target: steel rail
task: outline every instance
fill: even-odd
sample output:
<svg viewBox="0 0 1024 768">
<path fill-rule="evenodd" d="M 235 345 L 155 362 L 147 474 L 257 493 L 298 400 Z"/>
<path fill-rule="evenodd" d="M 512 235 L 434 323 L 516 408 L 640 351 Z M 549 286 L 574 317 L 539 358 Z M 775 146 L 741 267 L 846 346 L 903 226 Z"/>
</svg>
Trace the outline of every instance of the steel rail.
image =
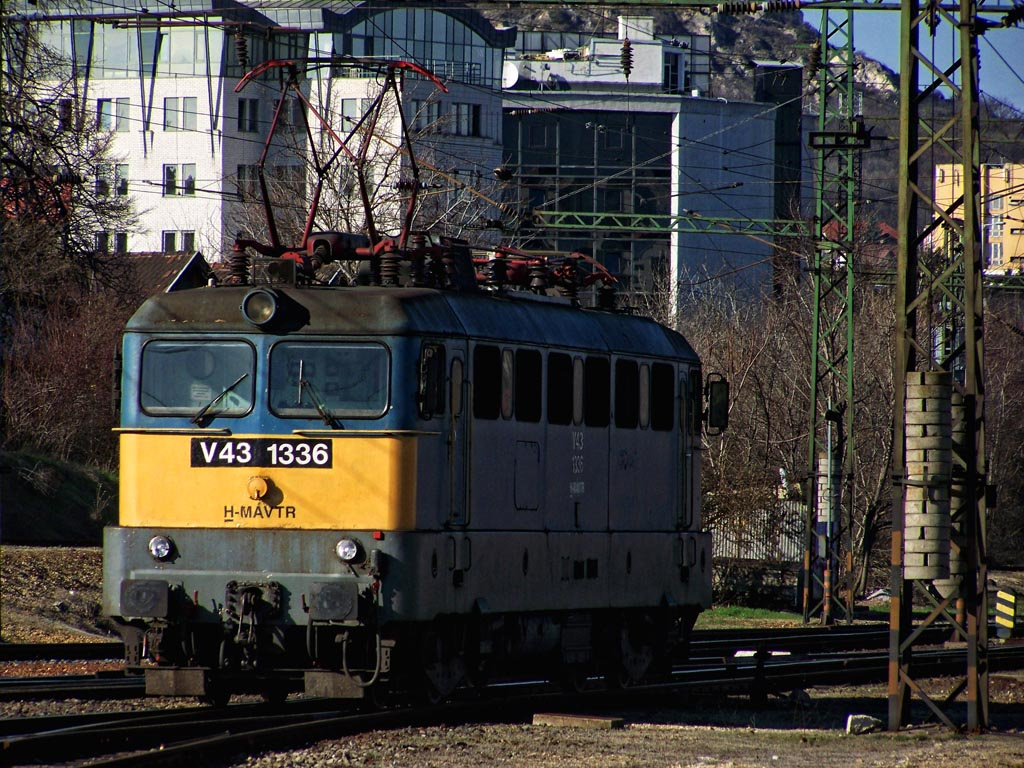
<svg viewBox="0 0 1024 768">
<path fill-rule="evenodd" d="M 158 766 L 225 757 L 262 750 L 290 748 L 318 740 L 371 730 L 477 722 L 524 722 L 538 709 L 580 711 L 599 705 L 652 706 L 652 698 L 677 700 L 683 694 L 750 695 L 755 702 L 783 692 L 829 684 L 859 684 L 886 680 L 888 653 L 877 652 L 827 655 L 814 658 L 760 654 L 726 659 L 717 664 L 675 669 L 670 681 L 654 685 L 566 694 L 538 684 L 494 688 L 470 698 L 442 706 L 418 707 L 380 712 L 339 713 L 337 703 L 312 700 L 292 701 L 283 706 L 235 705 L 224 709 L 184 710 L 139 713 L 137 717 L 122 716 L 110 722 L 94 721 L 79 727 L 65 727 L 6 737 L 0 741 L 2 761 L 58 762 L 90 758 L 88 765 L 121 766 Z M 919 677 L 953 675 L 963 666 L 964 648 L 945 648 L 914 654 L 913 671 Z M 1024 645 L 990 648 L 989 659 L 993 671 L 1024 667 Z"/>
<path fill-rule="evenodd" d="M 124 658 L 124 647 L 122 642 L 98 642 L 38 643 L 0 643 L 0 661 L 77 660 L 118 660 Z"/>
</svg>

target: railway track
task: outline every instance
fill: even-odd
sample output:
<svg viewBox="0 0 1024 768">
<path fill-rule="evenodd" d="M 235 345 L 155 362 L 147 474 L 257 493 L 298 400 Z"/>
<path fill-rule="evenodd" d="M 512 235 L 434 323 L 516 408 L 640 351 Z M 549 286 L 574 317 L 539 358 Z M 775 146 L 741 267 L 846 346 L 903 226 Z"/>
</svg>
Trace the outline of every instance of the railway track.
<svg viewBox="0 0 1024 768">
<path fill-rule="evenodd" d="M 69 643 L 0 643 L 0 661 L 80 660 L 112 660 L 124 658 L 124 645 L 120 642 L 73 642 Z"/>
<path fill-rule="evenodd" d="M 770 694 L 829 684 L 879 682 L 886 678 L 889 653 L 875 651 L 798 657 L 770 652 L 721 658 L 717 664 L 691 664 L 677 668 L 668 682 L 625 689 L 603 689 L 571 694 L 553 691 L 549 684 L 523 683 L 496 688 L 441 706 L 374 711 L 341 710 L 337 703 L 306 699 L 291 700 L 281 705 L 237 704 L 221 709 L 202 707 L 106 714 L 0 719 L 0 763 L 13 765 L 66 762 L 110 766 L 173 765 L 227 759 L 233 755 L 298 746 L 325 738 L 334 738 L 365 731 L 447 724 L 526 722 L 537 711 L 577 712 L 620 707 L 678 706 L 681 699 L 709 693 L 750 695 L 755 701 Z M 964 650 L 948 648 L 916 653 L 913 662 L 914 677 L 939 676 L 963 672 Z M 989 661 L 991 671 L 1024 667 L 1024 645 L 990 648 Z"/>
<path fill-rule="evenodd" d="M 71 699 L 104 700 L 140 697 L 144 695 L 145 685 L 142 677 L 128 677 L 121 671 L 109 671 L 90 674 L 28 677 L 0 677 L 0 701 L 22 701 L 48 699 Z"/>
</svg>

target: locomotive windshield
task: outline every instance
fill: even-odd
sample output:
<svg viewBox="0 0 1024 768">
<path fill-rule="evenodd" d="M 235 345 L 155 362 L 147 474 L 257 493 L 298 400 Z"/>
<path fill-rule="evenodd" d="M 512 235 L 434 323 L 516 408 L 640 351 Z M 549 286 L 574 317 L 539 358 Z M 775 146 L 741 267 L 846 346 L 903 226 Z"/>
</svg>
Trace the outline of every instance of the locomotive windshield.
<svg viewBox="0 0 1024 768">
<path fill-rule="evenodd" d="M 140 387 L 141 408 L 150 415 L 225 416 L 241 416 L 251 410 L 253 400 L 255 351 L 245 342 L 219 340 L 185 341 L 153 340 L 143 348 Z"/>
<path fill-rule="evenodd" d="M 277 416 L 290 417 L 334 419 L 343 417 L 372 418 L 383 414 L 388 404 L 389 356 L 387 348 L 378 344 L 364 344 L 317 342 L 280 342 L 273 347 L 270 357 L 270 408 Z"/>
</svg>

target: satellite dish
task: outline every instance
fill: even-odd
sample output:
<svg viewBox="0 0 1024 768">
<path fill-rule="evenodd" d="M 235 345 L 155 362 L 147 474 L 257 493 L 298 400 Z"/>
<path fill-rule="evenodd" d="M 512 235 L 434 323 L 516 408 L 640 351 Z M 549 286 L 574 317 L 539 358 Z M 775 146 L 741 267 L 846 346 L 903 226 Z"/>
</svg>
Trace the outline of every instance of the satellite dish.
<svg viewBox="0 0 1024 768">
<path fill-rule="evenodd" d="M 519 81 L 519 70 L 515 63 L 510 61 L 503 62 L 502 79 L 502 88 L 506 89 L 511 88 Z"/>
</svg>

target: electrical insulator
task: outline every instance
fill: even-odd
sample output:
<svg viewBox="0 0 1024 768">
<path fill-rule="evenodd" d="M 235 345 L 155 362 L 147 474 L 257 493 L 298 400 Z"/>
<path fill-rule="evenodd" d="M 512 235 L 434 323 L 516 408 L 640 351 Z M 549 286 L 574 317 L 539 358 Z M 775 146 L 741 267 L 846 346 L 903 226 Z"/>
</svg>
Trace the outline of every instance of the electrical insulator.
<svg viewBox="0 0 1024 768">
<path fill-rule="evenodd" d="M 626 38 L 622 41 L 621 52 L 621 67 L 625 78 L 628 82 L 633 66 L 633 54 L 630 40 Z"/>
<path fill-rule="evenodd" d="M 812 77 L 820 70 L 822 62 L 822 57 L 821 46 L 819 42 L 814 42 L 810 48 L 807 64 L 808 76 Z"/>
<path fill-rule="evenodd" d="M 1018 25 L 1022 21 L 1024 21 L 1024 3 L 1014 4 L 1012 9 L 1005 15 L 1001 21 L 1001 25 L 1005 28 Z"/>
<path fill-rule="evenodd" d="M 759 10 L 759 4 L 755 2 L 726 2 L 719 3 L 716 10 L 719 14 L 730 15 L 736 15 L 754 13 Z"/>
<path fill-rule="evenodd" d="M 248 69 L 248 52 L 247 41 L 241 30 L 237 30 L 234 35 L 234 39 L 238 61 L 243 69 Z"/>
<path fill-rule="evenodd" d="M 799 10 L 801 6 L 801 0 L 768 0 L 760 4 L 760 9 L 765 12 L 786 12 Z"/>
</svg>

